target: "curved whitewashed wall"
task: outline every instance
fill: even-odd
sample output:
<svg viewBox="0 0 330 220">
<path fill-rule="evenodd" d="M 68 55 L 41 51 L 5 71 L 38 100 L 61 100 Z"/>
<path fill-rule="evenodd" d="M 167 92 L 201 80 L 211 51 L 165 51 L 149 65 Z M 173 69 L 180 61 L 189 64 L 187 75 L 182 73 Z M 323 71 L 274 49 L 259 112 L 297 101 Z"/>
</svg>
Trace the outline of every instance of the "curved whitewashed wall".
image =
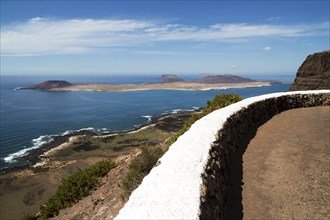
<svg viewBox="0 0 330 220">
<path fill-rule="evenodd" d="M 279 112 L 294 108 L 324 105 L 330 105 L 330 90 L 319 90 L 315 91 L 305 91 L 278 93 L 270 94 L 249 98 L 221 109 L 215 111 L 195 122 L 187 132 L 183 135 L 171 146 L 169 150 L 160 160 L 157 166 L 152 169 L 149 175 L 144 178 L 142 183 L 131 195 L 128 201 L 115 219 L 207 219 L 211 218 L 216 219 L 223 219 L 226 213 L 224 199 L 226 192 L 226 187 L 220 184 L 226 184 L 226 170 L 225 163 L 226 157 L 235 152 L 235 150 L 240 143 L 238 138 L 233 138 L 233 135 L 241 136 L 245 129 L 249 129 L 249 123 L 258 124 L 257 121 L 266 121 Z"/>
</svg>

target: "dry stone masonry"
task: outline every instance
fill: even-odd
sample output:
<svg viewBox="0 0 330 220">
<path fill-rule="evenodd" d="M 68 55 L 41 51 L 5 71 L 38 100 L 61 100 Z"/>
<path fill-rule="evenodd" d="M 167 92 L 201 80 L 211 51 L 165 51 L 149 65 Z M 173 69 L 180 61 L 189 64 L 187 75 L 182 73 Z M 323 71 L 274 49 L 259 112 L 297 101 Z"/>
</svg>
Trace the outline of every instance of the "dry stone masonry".
<svg viewBox="0 0 330 220">
<path fill-rule="evenodd" d="M 330 93 L 322 93 L 320 94 L 304 94 L 286 95 L 255 102 L 247 107 L 240 110 L 227 119 L 222 128 L 217 135 L 217 140 L 213 143 L 209 153 L 210 157 L 206 166 L 205 172 L 202 174 L 203 182 L 201 189 L 200 219 L 229 219 L 234 215 L 242 218 L 242 213 L 232 213 L 238 210 L 232 210 L 233 207 L 229 207 L 228 201 L 230 196 L 233 196 L 232 189 L 234 184 L 238 184 L 241 189 L 241 183 L 235 182 L 230 172 L 232 167 L 237 168 L 235 162 L 236 159 L 235 154 L 244 151 L 249 141 L 253 136 L 258 127 L 270 119 L 277 114 L 287 110 L 297 108 L 330 105 Z M 240 202 L 240 198 L 236 198 Z"/>
</svg>

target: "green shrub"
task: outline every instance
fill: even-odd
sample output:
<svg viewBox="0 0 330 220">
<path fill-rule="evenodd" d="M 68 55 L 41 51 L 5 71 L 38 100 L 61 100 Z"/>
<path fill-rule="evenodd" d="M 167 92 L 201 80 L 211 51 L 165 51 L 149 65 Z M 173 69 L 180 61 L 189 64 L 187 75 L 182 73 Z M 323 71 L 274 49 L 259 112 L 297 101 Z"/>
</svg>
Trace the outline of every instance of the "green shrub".
<svg viewBox="0 0 330 220">
<path fill-rule="evenodd" d="M 34 174 L 35 173 L 45 172 L 49 170 L 49 168 L 45 167 L 38 166 L 36 167 L 32 167 L 30 168 Z"/>
<path fill-rule="evenodd" d="M 124 191 L 122 198 L 128 198 L 132 191 L 139 186 L 143 179 L 150 171 L 157 162 L 160 157 L 166 152 L 158 147 L 150 148 L 152 147 L 144 147 L 139 155 L 133 160 L 129 166 L 129 170 L 127 175 L 123 178 L 121 186 Z M 171 138 L 168 142 L 169 146 L 176 141 L 178 137 L 187 131 L 194 122 L 215 110 L 229 105 L 242 100 L 242 97 L 235 94 L 230 94 L 228 95 L 222 94 L 216 96 L 213 100 L 207 101 L 207 105 L 205 109 L 200 113 L 196 113 L 191 116 L 191 118 L 186 121 L 183 126 L 176 135 Z"/>
<path fill-rule="evenodd" d="M 242 100 L 243 98 L 240 96 L 236 94 L 220 94 L 216 96 L 215 97 L 215 98 L 210 101 L 207 101 L 207 105 L 203 112 L 206 115 L 213 111 L 227 106 Z"/>
<path fill-rule="evenodd" d="M 36 214 L 35 213 L 31 213 L 29 214 L 25 214 L 22 218 L 22 220 L 37 220 L 38 218 Z"/>
<path fill-rule="evenodd" d="M 124 191 L 123 198 L 127 198 L 135 188 L 139 186 L 143 179 L 150 171 L 157 162 L 160 157 L 166 152 L 160 148 L 156 147 L 153 148 L 149 147 L 144 147 L 139 155 L 133 160 L 129 166 L 129 170 L 127 175 L 123 179 L 121 185 Z M 187 131 L 194 122 L 210 113 L 211 112 L 229 105 L 242 100 L 242 97 L 235 94 L 220 94 L 210 101 L 207 101 L 207 105 L 205 109 L 200 113 L 196 113 L 191 116 L 191 118 L 186 121 L 183 126 L 176 135 L 171 138 L 168 142 L 169 146 L 177 140 L 177 138 Z"/>
<path fill-rule="evenodd" d="M 74 174 L 63 180 L 59 186 L 55 194 L 42 206 L 41 205 L 40 214 L 41 218 L 46 219 L 58 215 L 60 209 L 65 208 L 70 206 L 89 194 L 89 191 L 99 184 L 99 178 L 107 174 L 109 170 L 110 170 L 116 166 L 111 160 L 102 160 L 91 166 L 83 170 L 79 170 Z"/>
<path fill-rule="evenodd" d="M 191 116 L 191 118 L 186 121 L 183 126 L 178 132 L 177 134 L 172 137 L 171 138 L 168 142 L 169 146 L 173 144 L 177 139 L 179 137 L 186 132 L 190 128 L 192 124 L 201 118 L 214 111 L 215 110 L 222 108 L 242 100 L 243 99 L 241 96 L 234 94 L 220 94 L 216 96 L 211 100 L 208 100 L 206 104 L 207 104 L 205 108 L 203 109 L 201 113 L 196 113 Z"/>
<path fill-rule="evenodd" d="M 128 174 L 123 178 L 122 183 L 121 185 L 124 191 L 123 195 L 121 195 L 125 198 L 126 198 L 130 195 L 133 190 L 139 186 L 143 179 L 150 171 L 157 162 L 159 158 L 163 155 L 165 151 L 158 147 L 143 147 L 141 153 L 133 160 L 129 166 Z"/>
<path fill-rule="evenodd" d="M 26 205 L 30 206 L 34 204 L 33 199 L 34 201 L 35 195 L 31 192 L 30 191 L 26 193 L 23 195 L 23 203 Z"/>
</svg>

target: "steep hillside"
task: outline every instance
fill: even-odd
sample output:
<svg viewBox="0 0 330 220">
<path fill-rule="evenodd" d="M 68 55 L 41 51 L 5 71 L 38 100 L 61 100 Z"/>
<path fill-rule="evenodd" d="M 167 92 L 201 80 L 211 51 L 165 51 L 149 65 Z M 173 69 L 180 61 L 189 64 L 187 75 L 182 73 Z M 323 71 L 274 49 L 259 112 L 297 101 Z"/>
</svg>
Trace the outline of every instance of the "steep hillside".
<svg viewBox="0 0 330 220">
<path fill-rule="evenodd" d="M 212 84 L 213 83 L 240 83 L 252 82 L 256 81 L 248 78 L 244 78 L 239 76 L 231 75 L 210 75 L 212 76 L 207 76 L 199 80 L 198 81 L 202 83 Z"/>
<path fill-rule="evenodd" d="M 162 75 L 161 76 L 161 82 L 164 83 L 180 82 L 184 81 L 184 80 L 175 75 L 171 74 L 164 74 Z"/>
<path fill-rule="evenodd" d="M 326 50 L 328 51 L 319 52 L 308 56 L 299 68 L 297 72 L 295 80 L 290 89 L 290 91 L 303 90 L 329 89 L 330 89 L 330 50 Z"/>
<path fill-rule="evenodd" d="M 33 85 L 29 87 L 25 88 L 28 89 L 32 89 L 47 90 L 57 88 L 61 88 L 66 87 L 72 85 L 72 84 L 66 81 L 60 80 L 50 80 L 39 84 Z"/>
</svg>

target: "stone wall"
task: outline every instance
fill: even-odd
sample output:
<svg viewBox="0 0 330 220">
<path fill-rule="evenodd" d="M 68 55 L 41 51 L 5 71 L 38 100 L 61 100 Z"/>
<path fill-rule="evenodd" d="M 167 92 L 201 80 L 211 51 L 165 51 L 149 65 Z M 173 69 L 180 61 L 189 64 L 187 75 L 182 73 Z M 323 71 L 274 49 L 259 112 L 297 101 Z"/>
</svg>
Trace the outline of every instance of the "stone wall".
<svg viewBox="0 0 330 220">
<path fill-rule="evenodd" d="M 249 142 L 254 136 L 258 127 L 278 113 L 295 108 L 330 105 L 330 90 L 311 91 L 289 92 L 269 94 L 245 99 L 237 103 L 213 112 L 194 123 L 186 133 L 179 137 L 166 154 L 160 159 L 158 163 L 144 179 L 141 185 L 133 192 L 128 201 L 115 219 L 242 219 L 241 188 L 242 173 L 234 173 L 242 168 L 242 156 Z"/>
<path fill-rule="evenodd" d="M 254 136 L 257 128 L 278 113 L 291 109 L 304 107 L 308 107 L 330 105 L 330 94 L 299 94 L 295 95 L 288 95 L 256 102 L 230 116 L 224 124 L 223 128 L 218 132 L 217 139 L 213 144 L 209 154 L 210 156 L 205 171 L 202 175 L 203 179 L 203 184 L 201 188 L 200 219 L 231 219 L 234 215 L 239 218 L 242 218 L 242 213 L 239 213 L 242 207 L 236 207 L 242 204 L 233 204 L 233 202 L 228 203 L 229 200 L 235 200 L 240 203 L 242 199 L 236 194 L 236 198 L 230 198 L 230 196 L 235 196 L 235 192 L 228 191 L 236 191 L 241 192 L 241 182 L 237 183 L 231 173 L 233 167 L 237 168 L 237 155 L 241 156 L 244 152 L 250 139 Z M 230 204 L 235 207 L 229 207 Z"/>
</svg>

